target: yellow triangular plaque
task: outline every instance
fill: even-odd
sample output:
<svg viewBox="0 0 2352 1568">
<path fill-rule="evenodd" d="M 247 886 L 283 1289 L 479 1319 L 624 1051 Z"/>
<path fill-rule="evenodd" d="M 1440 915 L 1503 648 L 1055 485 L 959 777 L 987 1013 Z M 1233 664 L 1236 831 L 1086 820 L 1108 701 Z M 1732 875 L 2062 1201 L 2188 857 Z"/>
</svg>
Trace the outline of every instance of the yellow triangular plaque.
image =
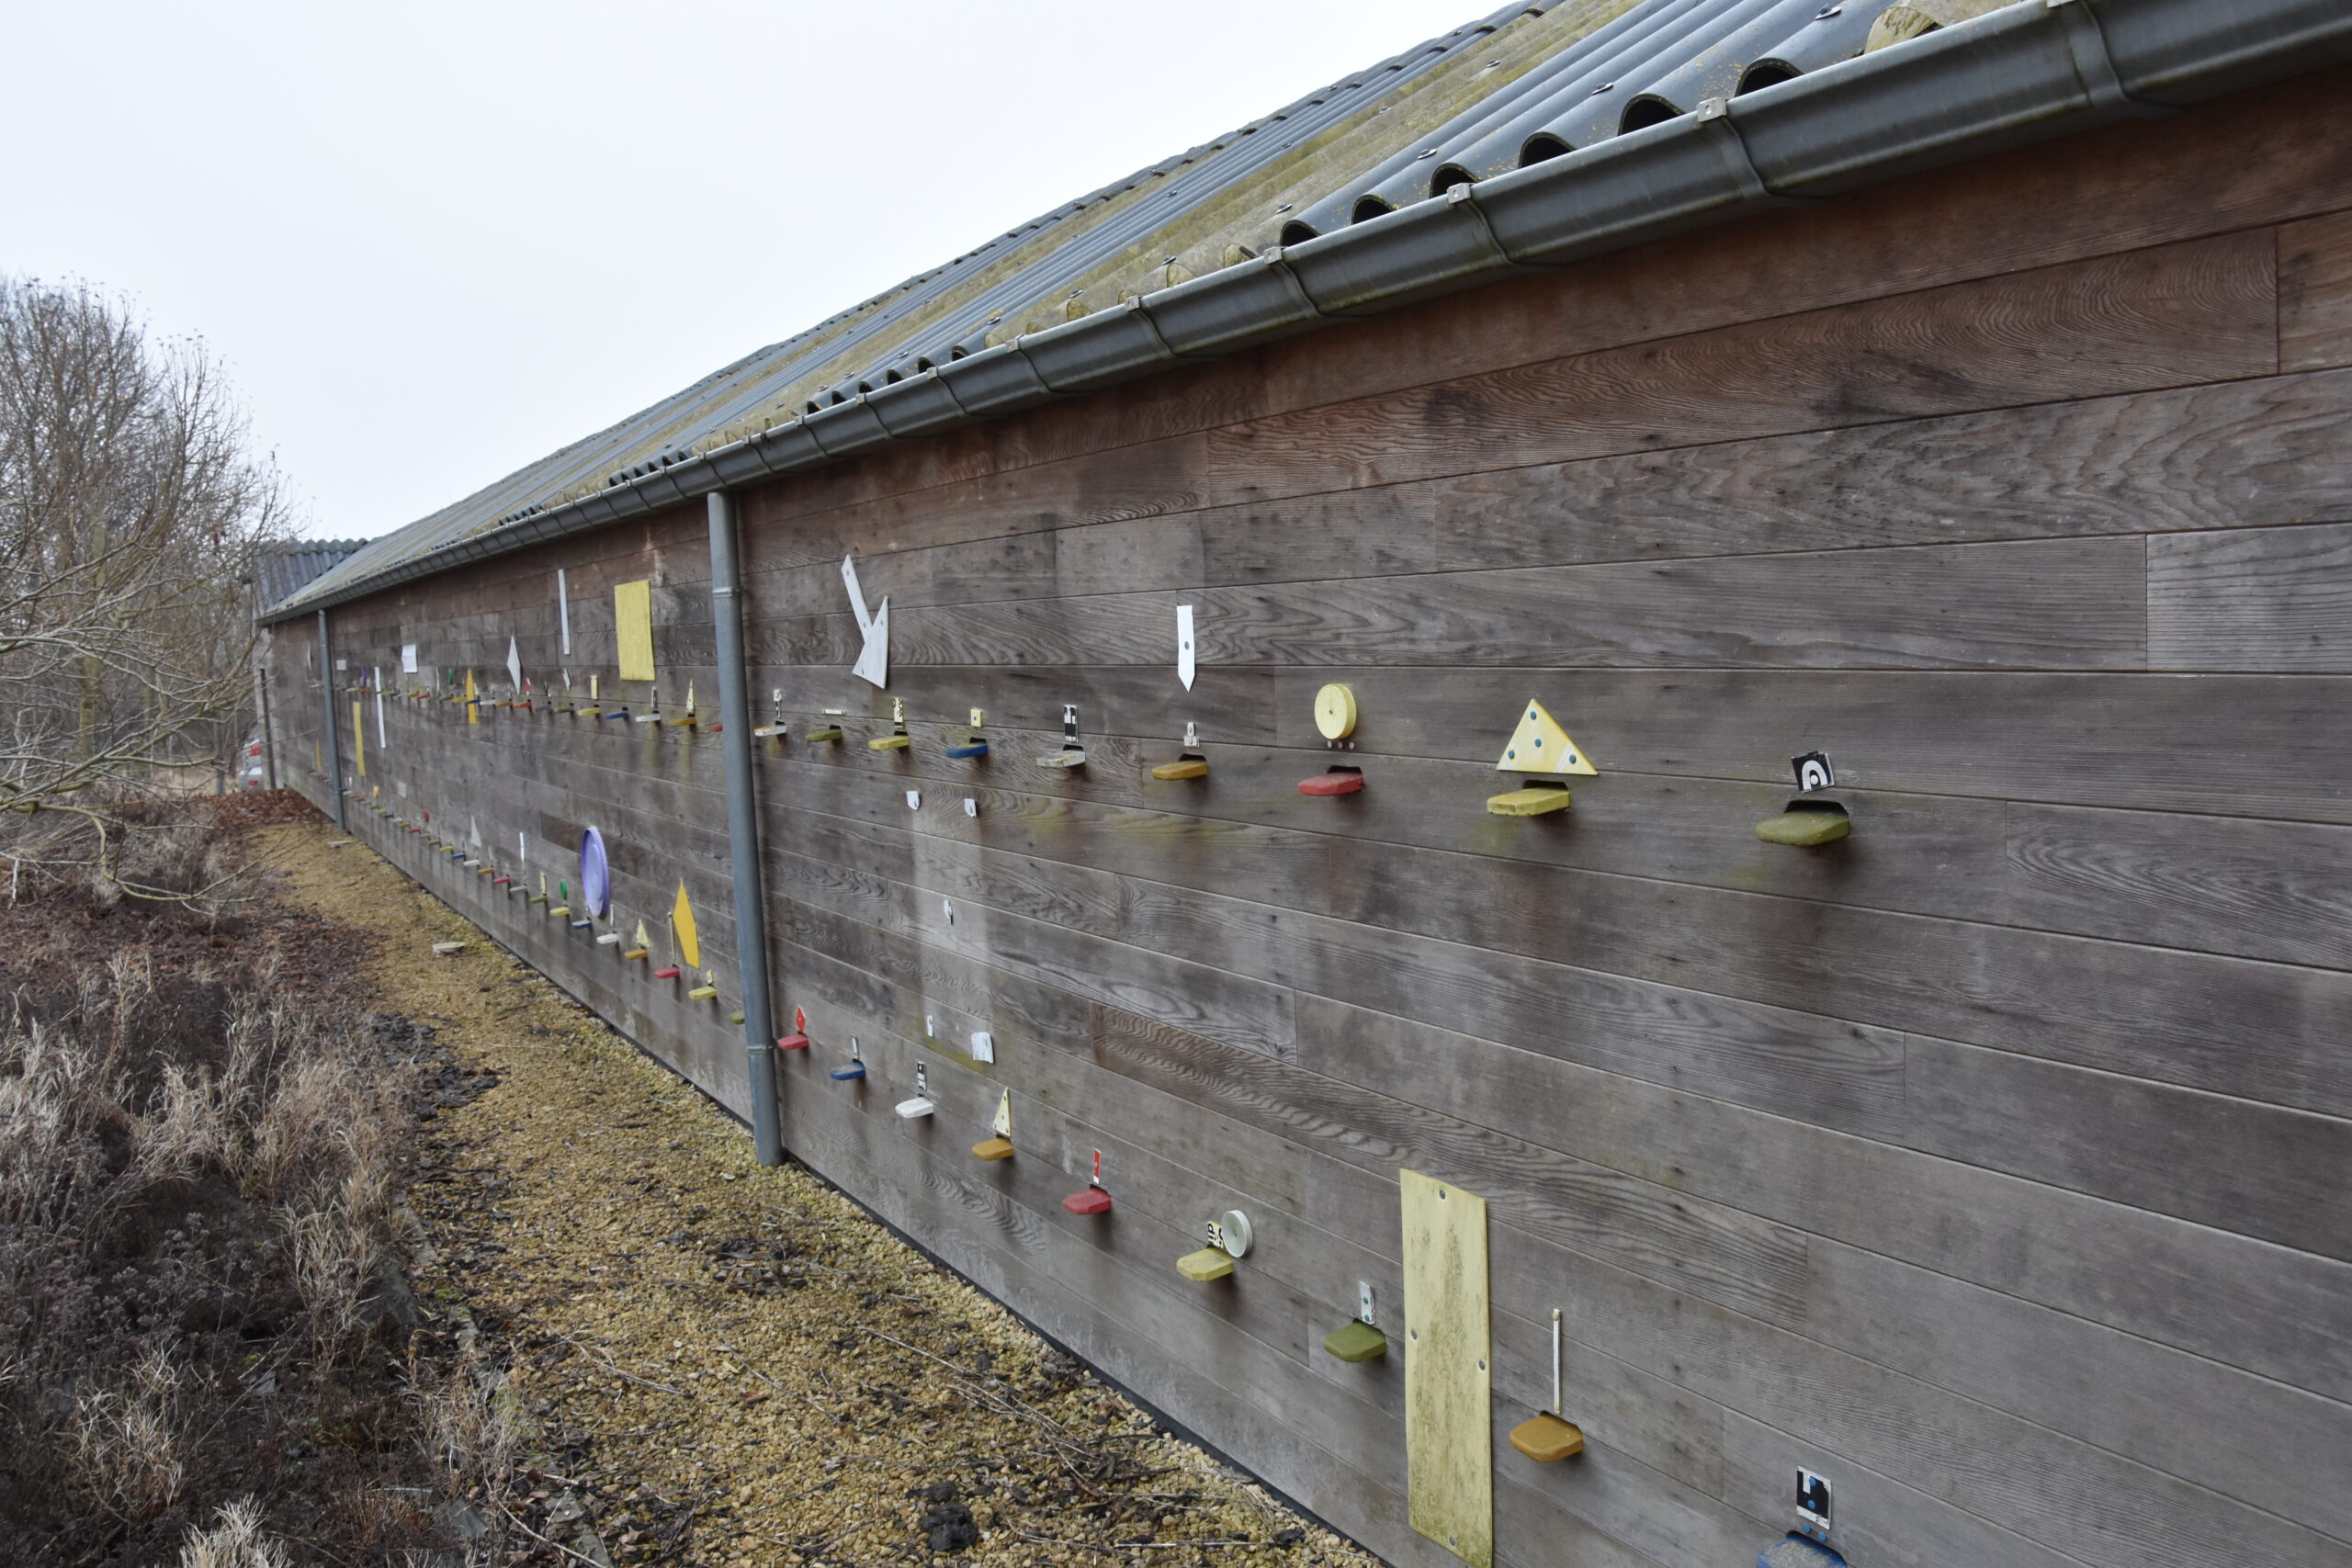
<svg viewBox="0 0 2352 1568">
<path fill-rule="evenodd" d="M 1597 775 L 1597 769 L 1541 704 L 1530 698 L 1520 721 L 1497 765 L 1498 771 L 1541 774 L 1570 774 Z"/>
<path fill-rule="evenodd" d="M 472 671 L 469 669 L 466 673 L 464 692 L 467 706 L 467 717 L 469 725 L 478 725 L 480 709 L 476 701 L 477 690 Z"/>
<path fill-rule="evenodd" d="M 1009 1089 L 1001 1092 L 1000 1102 L 992 1121 L 992 1129 L 996 1134 L 1009 1139 L 1012 1132 Z"/>
<path fill-rule="evenodd" d="M 681 879 L 672 914 L 673 935 L 680 956 L 687 965 L 700 970 L 698 938 L 694 917 L 684 882 Z"/>
<path fill-rule="evenodd" d="M 639 949 L 650 947 L 650 937 L 644 923 L 641 919 L 637 923 L 633 939 L 633 945 Z"/>
</svg>

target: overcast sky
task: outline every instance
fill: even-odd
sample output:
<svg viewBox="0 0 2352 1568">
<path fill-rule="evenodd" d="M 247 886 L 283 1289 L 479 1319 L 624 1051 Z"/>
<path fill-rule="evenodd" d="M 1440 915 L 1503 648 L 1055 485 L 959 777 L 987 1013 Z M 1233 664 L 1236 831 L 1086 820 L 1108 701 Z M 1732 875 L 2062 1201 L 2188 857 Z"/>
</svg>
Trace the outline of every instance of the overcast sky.
<svg viewBox="0 0 2352 1568">
<path fill-rule="evenodd" d="M 88 281 L 130 298 L 160 333 L 199 334 L 220 358 L 322 536 L 374 536 L 413 520 L 739 357 L 1044 211 L 1484 12 L 1475 0 L 1193 0 L 1173 6 L 1055 4 L 1043 0 L 612 4 L 277 3 L 77 5 L 10 6 L 0 141 L 12 152 L 0 212 L 0 272 Z"/>
</svg>

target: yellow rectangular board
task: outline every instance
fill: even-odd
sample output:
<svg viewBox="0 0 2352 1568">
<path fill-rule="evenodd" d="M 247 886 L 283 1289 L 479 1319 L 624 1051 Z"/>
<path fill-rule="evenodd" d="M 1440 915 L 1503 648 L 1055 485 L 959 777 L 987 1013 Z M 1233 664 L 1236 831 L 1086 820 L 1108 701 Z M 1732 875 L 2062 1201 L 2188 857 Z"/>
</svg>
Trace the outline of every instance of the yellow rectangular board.
<svg viewBox="0 0 2352 1568">
<path fill-rule="evenodd" d="M 618 671 L 620 681 L 655 681 L 654 655 L 650 580 L 616 584 L 614 591 Z"/>
<path fill-rule="evenodd" d="M 1400 1170 L 1409 1520 L 1414 1529 L 1476 1568 L 1491 1568 L 1493 1558 L 1492 1447 L 1487 1207 L 1482 1198 L 1411 1170 Z"/>
<path fill-rule="evenodd" d="M 352 706 L 352 717 L 354 736 L 354 750 L 356 776 L 365 779 L 367 773 L 362 703 L 355 698 Z"/>
</svg>

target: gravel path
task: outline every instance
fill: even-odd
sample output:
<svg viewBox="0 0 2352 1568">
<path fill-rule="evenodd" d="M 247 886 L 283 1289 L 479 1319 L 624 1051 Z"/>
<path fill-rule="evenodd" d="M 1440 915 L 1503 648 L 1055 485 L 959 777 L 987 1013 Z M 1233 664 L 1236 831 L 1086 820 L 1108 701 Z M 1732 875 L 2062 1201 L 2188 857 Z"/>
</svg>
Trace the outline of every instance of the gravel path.
<svg viewBox="0 0 2352 1568">
<path fill-rule="evenodd" d="M 1378 1561 L 1297 1515 L 1150 1418 L 978 1292 L 924 1258 L 802 1167 L 757 1168 L 747 1132 L 367 849 L 306 825 L 267 830 L 267 856 L 285 872 L 288 897 L 377 936 L 369 976 L 388 1007 L 433 1030 L 448 1055 L 429 1136 L 412 1170 L 413 1290 L 432 1330 L 495 1343 L 507 1363 L 529 1472 L 514 1496 L 477 1502 L 514 1511 L 517 1541 L 551 1561 L 730 1565 L 916 1562 L 1371 1565 Z"/>
</svg>

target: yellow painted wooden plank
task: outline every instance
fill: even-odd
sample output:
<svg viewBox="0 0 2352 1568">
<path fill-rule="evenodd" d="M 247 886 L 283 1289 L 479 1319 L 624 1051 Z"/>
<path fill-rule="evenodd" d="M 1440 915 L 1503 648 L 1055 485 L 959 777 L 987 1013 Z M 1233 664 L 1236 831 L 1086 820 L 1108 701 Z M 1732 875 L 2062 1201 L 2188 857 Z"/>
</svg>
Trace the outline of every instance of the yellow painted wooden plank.
<svg viewBox="0 0 2352 1568">
<path fill-rule="evenodd" d="M 619 680 L 650 682 L 656 680 L 650 580 L 616 584 L 614 591 L 618 671 Z"/>
<path fill-rule="evenodd" d="M 1410 1170 L 1399 1171 L 1406 1334 L 1405 1368 L 1409 1519 L 1414 1529 L 1477 1568 L 1493 1568 L 1491 1393 L 1487 1209 L 1482 1198 Z"/>
</svg>

